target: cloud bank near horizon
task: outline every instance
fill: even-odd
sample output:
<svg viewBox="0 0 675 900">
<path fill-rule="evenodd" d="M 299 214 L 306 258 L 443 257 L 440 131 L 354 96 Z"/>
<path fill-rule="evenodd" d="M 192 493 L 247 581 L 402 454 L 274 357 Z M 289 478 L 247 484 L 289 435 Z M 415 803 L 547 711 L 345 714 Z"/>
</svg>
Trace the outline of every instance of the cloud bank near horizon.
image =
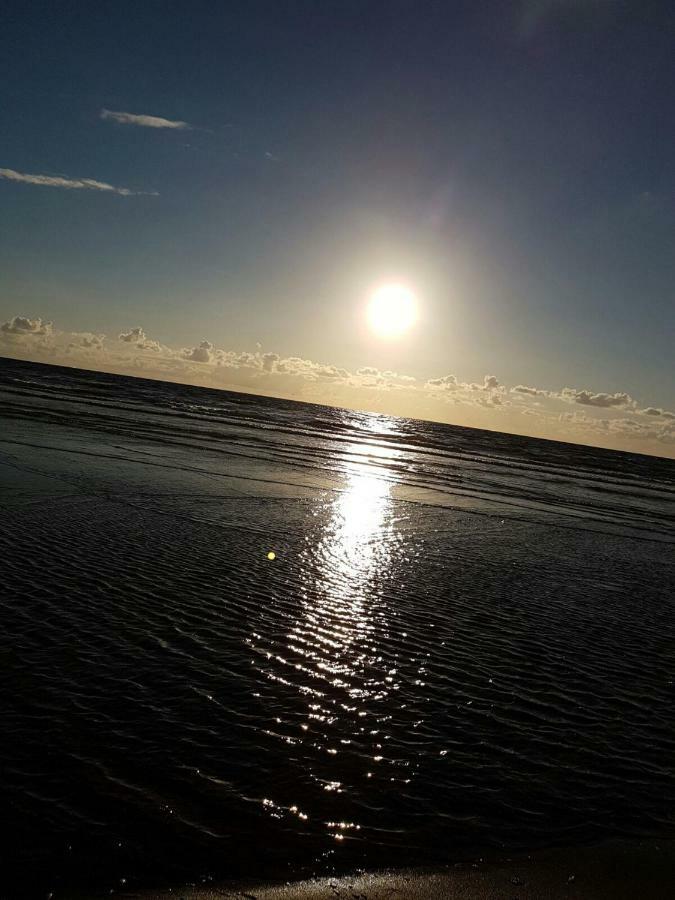
<svg viewBox="0 0 675 900">
<path fill-rule="evenodd" d="M 493 374 L 486 374 L 481 382 L 464 382 L 452 373 L 421 382 L 411 375 L 364 366 L 352 372 L 341 367 L 296 356 L 285 357 L 259 347 L 255 352 L 220 348 L 206 338 L 192 347 L 172 348 L 149 336 L 139 324 L 119 333 L 112 342 L 102 333 L 61 331 L 43 318 L 17 315 L 0 324 L 0 353 L 41 361 L 198 384 L 203 386 L 238 389 L 411 416 L 559 439 L 571 440 L 664 455 L 669 447 L 675 448 L 675 412 L 654 406 L 640 407 L 627 391 L 603 392 L 569 387 L 553 390 L 520 384 L 508 387 Z M 570 406 L 583 406 L 583 410 L 568 411 Z"/>
</svg>

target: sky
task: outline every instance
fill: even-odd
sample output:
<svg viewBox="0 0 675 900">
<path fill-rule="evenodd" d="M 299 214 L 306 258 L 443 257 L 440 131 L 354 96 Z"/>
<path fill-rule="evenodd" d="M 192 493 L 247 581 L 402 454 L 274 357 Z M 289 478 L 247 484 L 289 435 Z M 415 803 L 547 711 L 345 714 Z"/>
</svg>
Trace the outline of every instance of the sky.
<svg viewBox="0 0 675 900">
<path fill-rule="evenodd" d="M 0 355 L 261 393 L 675 457 L 675 5 L 639 0 L 251 0 L 243 2 L 6 2 L 0 32 Z M 397 340 L 385 340 L 368 327 L 365 309 L 374 290 L 385 283 L 405 284 L 417 298 L 419 320 Z"/>
</svg>

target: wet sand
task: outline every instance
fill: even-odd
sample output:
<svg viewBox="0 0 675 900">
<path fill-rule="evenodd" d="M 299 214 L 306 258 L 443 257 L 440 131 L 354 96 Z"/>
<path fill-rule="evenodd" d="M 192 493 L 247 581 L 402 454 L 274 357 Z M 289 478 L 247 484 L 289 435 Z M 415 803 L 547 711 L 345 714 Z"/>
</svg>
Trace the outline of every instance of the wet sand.
<svg viewBox="0 0 675 900">
<path fill-rule="evenodd" d="M 251 900 L 375 900 L 430 900 L 441 897 L 457 900 L 557 900 L 561 898 L 585 900 L 671 900 L 675 895 L 675 841 L 622 842 L 595 847 L 543 851 L 529 855 L 461 864 L 443 871 L 405 870 L 381 872 L 336 878 L 324 878 L 273 885 L 254 882 L 201 886 L 176 887 L 154 892 L 129 892 L 118 895 L 131 900 L 166 900 L 177 897 L 183 900 L 218 900 L 240 898 Z"/>
</svg>

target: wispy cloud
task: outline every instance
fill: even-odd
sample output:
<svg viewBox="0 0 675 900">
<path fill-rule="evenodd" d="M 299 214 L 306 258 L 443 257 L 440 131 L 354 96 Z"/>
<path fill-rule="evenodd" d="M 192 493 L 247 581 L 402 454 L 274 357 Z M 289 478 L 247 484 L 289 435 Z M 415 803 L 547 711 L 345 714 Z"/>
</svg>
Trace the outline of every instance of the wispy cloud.
<svg viewBox="0 0 675 900">
<path fill-rule="evenodd" d="M 184 121 L 178 120 L 172 120 L 161 117 L 149 115 L 139 115 L 121 111 L 114 111 L 103 108 L 100 113 L 100 119 L 113 121 L 119 124 L 159 129 L 192 130 L 193 126 Z"/>
<path fill-rule="evenodd" d="M 71 178 L 60 176 L 53 176 L 38 174 L 23 173 L 7 168 L 0 168 L 0 178 L 16 182 L 75 190 L 92 190 L 118 194 L 124 196 L 146 195 L 153 196 L 158 196 L 156 192 L 141 192 L 133 191 L 127 188 L 119 187 L 90 178 Z"/>
</svg>

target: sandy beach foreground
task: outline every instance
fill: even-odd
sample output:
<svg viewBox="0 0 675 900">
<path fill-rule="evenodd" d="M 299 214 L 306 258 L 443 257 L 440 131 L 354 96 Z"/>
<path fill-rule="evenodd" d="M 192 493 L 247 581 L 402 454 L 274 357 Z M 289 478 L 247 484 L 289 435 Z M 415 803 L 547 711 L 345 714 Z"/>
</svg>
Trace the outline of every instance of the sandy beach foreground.
<svg viewBox="0 0 675 900">
<path fill-rule="evenodd" d="M 222 900 L 226 898 L 248 898 L 252 900 L 326 900 L 331 897 L 346 900 L 426 900 L 443 897 L 461 900 L 555 900 L 562 898 L 585 900 L 630 900 L 641 898 L 670 900 L 675 894 L 675 841 L 616 842 L 599 847 L 541 851 L 530 855 L 461 864 L 444 871 L 401 870 L 332 878 L 313 879 L 274 885 L 255 882 L 174 888 L 148 892 L 129 892 L 118 895 L 130 900 L 165 900 L 178 897 L 182 900 Z"/>
</svg>

